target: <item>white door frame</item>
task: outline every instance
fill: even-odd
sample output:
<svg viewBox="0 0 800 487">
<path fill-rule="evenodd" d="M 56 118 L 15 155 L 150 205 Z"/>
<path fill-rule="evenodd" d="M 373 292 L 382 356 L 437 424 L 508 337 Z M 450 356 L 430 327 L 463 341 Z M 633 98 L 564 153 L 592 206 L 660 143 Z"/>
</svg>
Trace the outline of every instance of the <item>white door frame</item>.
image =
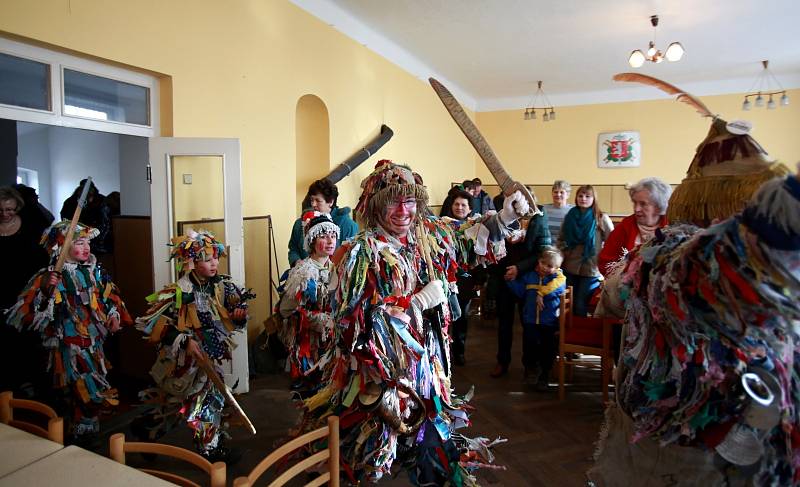
<svg viewBox="0 0 800 487">
<path fill-rule="evenodd" d="M 169 261 L 168 243 L 173 235 L 173 221 L 170 160 L 172 156 L 220 156 L 223 160 L 224 211 L 226 244 L 229 250 L 228 261 L 230 275 L 237 285 L 244 286 L 245 276 L 243 246 L 242 192 L 240 146 L 239 139 L 154 137 L 149 139 L 149 155 L 152 179 L 151 186 L 151 213 L 154 283 L 157 290 L 172 282 L 172 265 Z M 236 383 L 235 393 L 249 392 L 249 375 L 247 341 L 247 332 L 234 334 L 235 347 L 231 364 L 224 366 L 226 383 L 232 388 Z"/>
</svg>

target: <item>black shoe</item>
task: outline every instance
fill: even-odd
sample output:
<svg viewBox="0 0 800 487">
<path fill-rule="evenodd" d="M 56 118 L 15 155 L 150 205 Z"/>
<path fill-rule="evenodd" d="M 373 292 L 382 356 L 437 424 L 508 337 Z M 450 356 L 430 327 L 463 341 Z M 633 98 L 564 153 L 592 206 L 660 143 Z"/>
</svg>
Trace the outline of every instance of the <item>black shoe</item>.
<svg viewBox="0 0 800 487">
<path fill-rule="evenodd" d="M 225 462 L 227 466 L 235 464 L 242 458 L 242 451 L 237 448 L 230 448 L 223 446 L 219 446 L 208 452 L 203 452 L 202 456 L 212 463 L 219 462 Z"/>
</svg>

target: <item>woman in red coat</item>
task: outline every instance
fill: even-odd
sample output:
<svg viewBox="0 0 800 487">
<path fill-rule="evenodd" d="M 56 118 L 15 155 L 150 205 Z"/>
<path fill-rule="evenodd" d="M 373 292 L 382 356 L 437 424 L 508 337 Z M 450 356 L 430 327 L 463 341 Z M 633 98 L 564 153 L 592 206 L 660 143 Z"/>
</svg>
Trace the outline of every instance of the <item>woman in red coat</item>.
<svg viewBox="0 0 800 487">
<path fill-rule="evenodd" d="M 666 217 L 667 207 L 672 191 L 671 185 L 657 178 L 644 178 L 630 188 L 629 192 L 635 213 L 622 220 L 613 230 L 606 241 L 598 257 L 598 264 L 600 271 L 604 276 L 608 274 L 608 266 L 618 260 L 637 245 L 649 241 L 654 235 L 656 229 L 666 226 L 668 222 Z"/>
</svg>

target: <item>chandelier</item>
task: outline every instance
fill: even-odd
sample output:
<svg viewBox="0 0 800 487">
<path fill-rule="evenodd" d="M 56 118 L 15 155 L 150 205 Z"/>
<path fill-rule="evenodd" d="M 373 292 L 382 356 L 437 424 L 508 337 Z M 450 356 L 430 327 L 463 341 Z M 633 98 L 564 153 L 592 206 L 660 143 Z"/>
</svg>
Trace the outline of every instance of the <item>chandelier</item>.
<svg viewBox="0 0 800 487">
<path fill-rule="evenodd" d="M 536 111 L 539 110 L 542 114 L 542 119 L 544 122 L 553 121 L 556 119 L 556 115 L 553 104 L 552 104 L 542 88 L 542 81 L 538 81 L 538 87 L 529 106 L 525 109 L 524 116 L 524 120 L 535 120 L 537 117 Z M 536 106 L 538 101 L 541 106 Z"/>
<path fill-rule="evenodd" d="M 765 59 L 762 63 L 763 68 L 747 93 L 744 98 L 742 109 L 749 112 L 751 106 L 750 97 L 755 97 L 754 103 L 756 107 L 765 107 L 764 97 L 768 95 L 768 100 L 766 104 L 767 109 L 775 109 L 777 105 L 772 97 L 780 95 L 780 105 L 785 106 L 789 105 L 789 98 L 785 90 L 768 68 L 769 61 Z M 776 87 L 777 88 L 773 88 L 773 80 Z"/>
<path fill-rule="evenodd" d="M 656 33 L 659 20 L 658 15 L 652 15 L 650 18 L 651 25 L 653 26 L 653 40 L 649 42 L 649 47 L 645 54 L 638 49 L 631 52 L 628 61 L 631 67 L 636 68 L 641 67 L 646 60 L 654 63 L 661 63 L 666 58 L 669 62 L 679 61 L 682 57 L 685 51 L 680 42 L 672 42 L 667 48 L 665 54 L 655 47 L 656 37 Z"/>
</svg>

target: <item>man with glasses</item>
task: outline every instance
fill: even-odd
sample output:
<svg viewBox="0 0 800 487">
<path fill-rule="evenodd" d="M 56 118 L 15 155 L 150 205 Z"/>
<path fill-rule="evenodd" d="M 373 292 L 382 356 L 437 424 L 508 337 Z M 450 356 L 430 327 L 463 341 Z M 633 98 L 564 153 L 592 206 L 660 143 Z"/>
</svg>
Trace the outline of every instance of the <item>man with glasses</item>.
<svg viewBox="0 0 800 487">
<path fill-rule="evenodd" d="M 502 211 L 489 217 L 479 216 L 462 221 L 439 219 L 429 214 L 427 192 L 421 178 L 408 167 L 383 159 L 362 183 L 363 191 L 356 209 L 365 229 L 335 253 L 331 296 L 335 346 L 328 355 L 324 373 L 326 383 L 316 395 L 305 400 L 306 416 L 302 423 L 311 428 L 319 426 L 332 411 L 342 417 L 341 458 L 352 483 L 377 480 L 389 472 L 395 459 L 407 469 L 412 485 L 442 485 L 470 476 L 458 463 L 460 449 L 469 449 L 466 438 L 453 434 L 454 428 L 468 424 L 464 398 L 451 394 L 451 363 L 449 355 L 449 324 L 460 315 L 456 291 L 456 272 L 499 259 L 505 252 L 503 240 L 519 217 L 528 212 L 528 204 L 519 192 L 509 197 Z"/>
</svg>

